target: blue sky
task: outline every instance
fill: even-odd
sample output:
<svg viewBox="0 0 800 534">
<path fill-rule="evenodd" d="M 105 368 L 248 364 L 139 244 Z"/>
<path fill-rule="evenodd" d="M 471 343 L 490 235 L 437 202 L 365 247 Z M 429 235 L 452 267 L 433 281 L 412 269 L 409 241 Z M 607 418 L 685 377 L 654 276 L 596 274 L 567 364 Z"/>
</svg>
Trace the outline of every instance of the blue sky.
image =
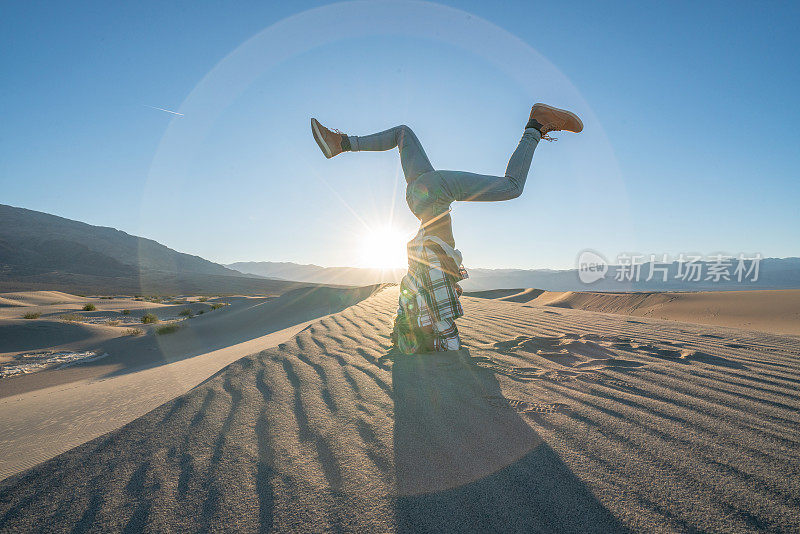
<svg viewBox="0 0 800 534">
<path fill-rule="evenodd" d="M 798 255 L 800 181 L 798 32 L 799 3 L 523 2 L 447 2 L 437 5 L 386 3 L 319 7 L 327 3 L 31 3 L 4 3 L 0 20 L 0 201 L 153 238 L 171 247 L 218 261 L 270 260 L 333 265 L 363 264 L 362 246 L 371 230 L 388 226 L 409 234 L 416 222 L 405 206 L 397 153 L 347 154 L 325 161 L 309 135 L 309 116 L 349 133 L 364 134 L 405 122 L 415 129 L 436 168 L 502 174 L 534 101 L 576 109 L 584 118 L 587 130 L 538 147 L 523 197 L 506 203 L 458 203 L 453 212 L 455 237 L 469 267 L 570 268 L 581 249 L 593 248 L 612 258 L 622 251 L 645 253 L 754 253 L 781 257 Z M 185 112 L 182 118 L 147 107 L 154 106 Z"/>
</svg>

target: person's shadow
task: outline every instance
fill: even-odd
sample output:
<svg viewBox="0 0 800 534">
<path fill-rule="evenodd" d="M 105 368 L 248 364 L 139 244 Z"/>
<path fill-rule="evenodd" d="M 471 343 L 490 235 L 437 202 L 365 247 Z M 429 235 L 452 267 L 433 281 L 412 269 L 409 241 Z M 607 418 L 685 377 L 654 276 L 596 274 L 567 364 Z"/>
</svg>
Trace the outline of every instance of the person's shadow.
<svg viewBox="0 0 800 534">
<path fill-rule="evenodd" d="M 472 532 L 623 532 L 628 531 L 594 496 L 520 415 L 510 407 L 488 399 L 502 399 L 502 393 L 493 373 L 474 364 L 467 349 L 456 352 L 415 355 L 394 355 L 392 371 L 395 407 L 394 441 L 397 489 L 396 514 L 397 530 L 401 532 L 444 531 Z"/>
</svg>

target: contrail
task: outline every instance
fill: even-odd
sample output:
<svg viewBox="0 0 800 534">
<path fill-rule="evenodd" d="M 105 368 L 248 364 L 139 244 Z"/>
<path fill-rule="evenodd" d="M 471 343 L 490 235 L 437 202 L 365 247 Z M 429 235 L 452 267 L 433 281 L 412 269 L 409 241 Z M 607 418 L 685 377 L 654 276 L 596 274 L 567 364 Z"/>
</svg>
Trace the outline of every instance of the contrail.
<svg viewBox="0 0 800 534">
<path fill-rule="evenodd" d="M 184 114 L 166 109 L 158 107 L 147 105 L 145 103 L 145 106 L 153 109 L 162 111 L 179 116 L 184 116 Z"/>
</svg>

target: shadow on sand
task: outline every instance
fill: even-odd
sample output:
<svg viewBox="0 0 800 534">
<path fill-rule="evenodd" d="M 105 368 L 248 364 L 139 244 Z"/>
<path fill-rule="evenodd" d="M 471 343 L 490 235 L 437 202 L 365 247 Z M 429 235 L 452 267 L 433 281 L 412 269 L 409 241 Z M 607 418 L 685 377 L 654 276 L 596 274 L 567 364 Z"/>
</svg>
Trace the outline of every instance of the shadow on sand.
<svg viewBox="0 0 800 534">
<path fill-rule="evenodd" d="M 493 373 L 473 364 L 467 348 L 458 352 L 395 357 L 392 369 L 395 409 L 394 442 L 397 486 L 396 519 L 398 532 L 444 531 L 525 532 L 623 532 L 627 531 L 559 457 L 513 409 L 490 404 L 486 399 L 502 397 L 501 389 Z"/>
</svg>

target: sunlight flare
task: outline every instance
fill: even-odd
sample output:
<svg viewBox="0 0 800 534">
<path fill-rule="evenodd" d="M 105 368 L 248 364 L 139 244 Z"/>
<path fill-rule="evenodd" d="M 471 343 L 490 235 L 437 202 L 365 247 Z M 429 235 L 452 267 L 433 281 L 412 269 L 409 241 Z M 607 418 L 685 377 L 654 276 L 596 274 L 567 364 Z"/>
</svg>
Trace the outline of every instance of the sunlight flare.
<svg viewBox="0 0 800 534">
<path fill-rule="evenodd" d="M 359 262 L 361 266 L 375 268 L 399 268 L 407 266 L 406 245 L 411 236 L 407 233 L 390 227 L 368 230 L 362 237 L 359 253 Z"/>
</svg>

